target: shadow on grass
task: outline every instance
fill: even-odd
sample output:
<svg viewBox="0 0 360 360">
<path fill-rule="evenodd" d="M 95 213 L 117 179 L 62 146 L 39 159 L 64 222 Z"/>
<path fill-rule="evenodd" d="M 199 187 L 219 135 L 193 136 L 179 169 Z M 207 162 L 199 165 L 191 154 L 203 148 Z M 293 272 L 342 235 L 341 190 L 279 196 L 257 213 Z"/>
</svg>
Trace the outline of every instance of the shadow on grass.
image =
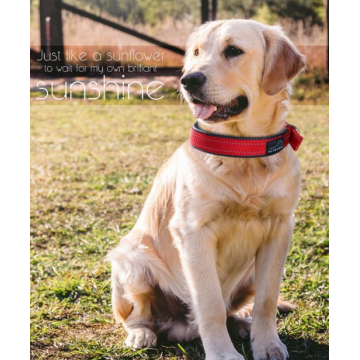
<svg viewBox="0 0 360 360">
<path fill-rule="evenodd" d="M 289 360 L 325 360 L 329 359 L 329 345 L 325 344 L 321 344 L 311 339 L 287 337 L 281 336 L 281 340 L 287 347 L 289 354 Z M 165 337 L 160 336 L 158 340 L 158 346 L 157 350 L 148 349 L 146 352 L 152 359 L 151 354 L 159 353 L 159 351 L 163 350 L 171 353 L 175 356 L 181 356 L 181 359 L 194 360 L 204 360 L 205 356 L 202 344 L 200 339 L 197 339 L 190 342 L 185 342 L 179 343 L 167 341 Z M 232 339 L 236 349 L 245 357 L 245 360 L 253 360 L 250 340 L 249 338 L 241 340 L 233 338 Z"/>
</svg>

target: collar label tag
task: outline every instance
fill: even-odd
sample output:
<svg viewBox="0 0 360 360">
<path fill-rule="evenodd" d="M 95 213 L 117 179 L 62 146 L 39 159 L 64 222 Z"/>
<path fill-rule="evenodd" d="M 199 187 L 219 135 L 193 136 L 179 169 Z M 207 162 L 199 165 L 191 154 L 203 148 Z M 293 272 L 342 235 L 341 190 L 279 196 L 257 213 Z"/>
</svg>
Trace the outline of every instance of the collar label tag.
<svg viewBox="0 0 360 360">
<path fill-rule="evenodd" d="M 272 141 L 268 141 L 266 144 L 266 155 L 271 155 L 275 154 L 279 152 L 284 148 L 285 142 L 285 138 L 283 137 L 280 138 Z"/>
</svg>

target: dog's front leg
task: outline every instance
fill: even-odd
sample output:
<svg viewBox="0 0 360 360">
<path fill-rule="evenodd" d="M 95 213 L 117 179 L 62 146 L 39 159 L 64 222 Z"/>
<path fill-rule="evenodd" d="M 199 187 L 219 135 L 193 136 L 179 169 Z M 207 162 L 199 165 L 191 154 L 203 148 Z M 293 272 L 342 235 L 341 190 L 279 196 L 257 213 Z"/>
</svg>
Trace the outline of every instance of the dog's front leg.
<svg viewBox="0 0 360 360">
<path fill-rule="evenodd" d="M 254 359 L 257 360 L 284 360 L 289 356 L 286 347 L 279 338 L 277 331 L 276 320 L 277 304 L 280 288 L 280 284 L 293 230 L 293 215 L 286 215 L 278 218 L 272 234 L 268 240 L 262 244 L 256 255 L 255 264 L 255 301 L 253 311 L 253 321 L 251 331 L 251 337 Z"/>
<path fill-rule="evenodd" d="M 244 358 L 235 349 L 231 341 L 226 325 L 226 312 L 216 267 L 216 237 L 207 226 L 195 231 L 174 226 L 175 221 L 173 221 L 170 229 L 180 254 L 183 271 L 190 290 L 192 301 L 192 306 L 206 354 L 206 360 L 243 360 Z"/>
</svg>

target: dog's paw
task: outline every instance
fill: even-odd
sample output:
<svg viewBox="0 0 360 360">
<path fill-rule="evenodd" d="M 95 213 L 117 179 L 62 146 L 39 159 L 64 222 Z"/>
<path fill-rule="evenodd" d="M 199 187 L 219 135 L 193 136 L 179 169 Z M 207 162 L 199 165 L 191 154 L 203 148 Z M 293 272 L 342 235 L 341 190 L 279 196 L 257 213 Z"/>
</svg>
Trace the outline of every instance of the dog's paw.
<svg viewBox="0 0 360 360">
<path fill-rule="evenodd" d="M 222 354 L 214 354 L 206 356 L 206 359 L 204 360 L 245 360 L 243 356 L 241 354 L 237 353 L 230 353 L 228 354 L 224 353 L 220 353 Z"/>
<path fill-rule="evenodd" d="M 155 333 L 150 329 L 145 327 L 141 327 L 143 328 L 139 328 L 130 330 L 127 338 L 125 343 L 128 348 L 133 348 L 131 349 L 137 350 L 142 348 L 155 347 L 157 343 L 157 337 Z"/>
<path fill-rule="evenodd" d="M 253 343 L 253 354 L 254 360 L 285 360 L 289 357 L 287 349 L 285 345 L 281 342 L 279 338 L 278 338 L 268 342 L 262 342 L 258 341 Z"/>
<path fill-rule="evenodd" d="M 249 336 L 251 331 L 252 319 L 251 317 L 243 318 L 242 318 L 238 316 L 234 316 L 228 319 L 228 324 L 229 330 L 233 335 L 238 336 L 242 338 L 245 338 Z"/>
</svg>

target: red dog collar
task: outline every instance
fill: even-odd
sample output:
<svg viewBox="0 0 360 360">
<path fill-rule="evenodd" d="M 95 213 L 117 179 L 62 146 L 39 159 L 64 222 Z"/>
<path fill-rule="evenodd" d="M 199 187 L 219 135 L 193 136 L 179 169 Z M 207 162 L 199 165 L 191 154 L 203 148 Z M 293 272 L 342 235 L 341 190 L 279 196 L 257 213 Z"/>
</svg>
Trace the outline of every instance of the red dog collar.
<svg viewBox="0 0 360 360">
<path fill-rule="evenodd" d="M 296 127 L 290 124 L 286 123 L 286 129 L 281 133 L 273 136 L 265 137 L 238 137 L 215 134 L 205 131 L 199 128 L 198 121 L 193 126 L 190 133 L 190 144 L 195 148 L 204 152 L 215 155 L 232 157 L 247 158 L 264 157 L 273 155 L 279 152 L 289 144 L 289 143 L 295 151 L 298 149 L 303 139 Z"/>
</svg>

